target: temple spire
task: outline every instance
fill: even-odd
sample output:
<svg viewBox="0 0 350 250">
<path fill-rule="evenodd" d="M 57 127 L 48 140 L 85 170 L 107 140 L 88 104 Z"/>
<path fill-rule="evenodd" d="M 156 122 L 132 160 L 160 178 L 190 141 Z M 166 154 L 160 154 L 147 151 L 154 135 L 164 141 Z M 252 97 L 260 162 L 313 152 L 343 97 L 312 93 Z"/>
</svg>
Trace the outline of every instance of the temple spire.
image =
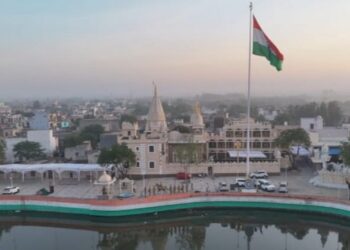
<svg viewBox="0 0 350 250">
<path fill-rule="evenodd" d="M 167 126 L 165 114 L 162 105 L 161 101 L 158 95 L 157 85 L 153 82 L 154 88 L 154 93 L 148 115 L 146 126 L 146 132 L 166 132 L 167 130 Z"/>
<path fill-rule="evenodd" d="M 191 116 L 191 123 L 193 127 L 200 127 L 204 126 L 203 117 L 202 117 L 200 105 L 198 100 L 197 100 L 193 108 L 193 112 Z"/>
</svg>

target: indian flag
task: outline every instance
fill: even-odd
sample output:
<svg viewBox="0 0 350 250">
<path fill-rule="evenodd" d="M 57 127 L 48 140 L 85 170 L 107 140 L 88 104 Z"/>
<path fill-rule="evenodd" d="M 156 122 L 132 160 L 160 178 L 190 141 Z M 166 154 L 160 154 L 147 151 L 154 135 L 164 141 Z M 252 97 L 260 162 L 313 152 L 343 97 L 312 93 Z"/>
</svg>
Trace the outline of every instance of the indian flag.
<svg viewBox="0 0 350 250">
<path fill-rule="evenodd" d="M 279 71 L 282 69 L 283 55 L 273 43 L 266 35 L 261 28 L 254 15 L 253 17 L 253 53 L 254 55 L 263 56 Z"/>
</svg>

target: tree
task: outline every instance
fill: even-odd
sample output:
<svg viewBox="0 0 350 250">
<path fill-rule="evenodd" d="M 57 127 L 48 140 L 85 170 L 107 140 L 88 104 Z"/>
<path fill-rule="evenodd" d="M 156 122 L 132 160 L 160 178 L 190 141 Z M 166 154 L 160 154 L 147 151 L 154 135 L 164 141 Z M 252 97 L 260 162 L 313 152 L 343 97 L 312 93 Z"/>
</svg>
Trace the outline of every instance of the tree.
<svg viewBox="0 0 350 250">
<path fill-rule="evenodd" d="M 5 144 L 4 140 L 0 139 L 0 164 L 2 164 L 5 160 Z"/>
<path fill-rule="evenodd" d="M 187 134 L 191 133 L 191 129 L 189 127 L 181 125 L 177 125 L 174 129 L 171 130 L 174 131 L 178 131 L 179 133 L 183 133 Z"/>
<path fill-rule="evenodd" d="M 74 147 L 82 143 L 83 141 L 83 140 L 79 134 L 73 134 L 71 135 L 70 135 L 64 138 L 63 142 L 64 148 L 70 147 Z"/>
<path fill-rule="evenodd" d="M 137 122 L 137 118 L 135 116 L 127 114 L 123 114 L 120 119 L 120 124 L 122 124 L 124 122 L 128 122 L 133 124 Z"/>
<path fill-rule="evenodd" d="M 14 147 L 13 152 L 15 153 L 15 157 L 21 162 L 25 160 L 37 160 L 44 159 L 46 156 L 42 147 L 41 147 L 40 143 L 31 141 L 25 141 L 17 143 Z"/>
<path fill-rule="evenodd" d="M 88 140 L 91 142 L 92 148 L 96 148 L 98 143 L 100 140 L 100 136 L 103 132 L 104 134 L 104 127 L 98 124 L 93 124 L 86 127 L 81 131 L 79 136 L 80 136 L 83 141 Z"/>
<path fill-rule="evenodd" d="M 292 163 L 292 167 L 295 168 L 295 164 L 296 160 L 299 156 L 299 147 L 302 146 L 309 147 L 311 143 L 310 140 L 308 133 L 303 129 L 302 128 L 299 128 L 295 129 L 290 129 L 282 131 L 282 133 L 276 138 L 274 142 L 276 146 L 278 146 L 289 155 L 289 157 Z M 298 151 L 295 157 L 291 154 L 289 150 L 291 146 L 296 146 L 298 147 Z"/>
<path fill-rule="evenodd" d="M 329 101 L 327 108 L 327 116 L 325 122 L 326 125 L 329 126 L 337 126 L 341 123 L 343 116 L 343 114 L 338 104 L 338 102 L 334 101 L 330 102 Z"/>
<path fill-rule="evenodd" d="M 84 141 L 90 141 L 91 143 L 92 148 L 94 149 L 97 147 L 98 143 L 100 140 L 100 135 L 104 132 L 104 128 L 101 125 L 97 124 L 93 124 L 84 128 L 80 133 L 76 133 L 71 135 L 64 138 L 64 143 L 63 143 L 65 148 L 70 147 L 74 147 L 80 144 Z"/>
<path fill-rule="evenodd" d="M 117 144 L 111 147 L 111 149 L 102 149 L 100 154 L 98 158 L 98 163 L 102 165 L 113 165 L 118 172 L 121 177 L 124 178 L 127 174 L 128 168 L 131 166 L 135 165 L 136 160 L 136 156 L 134 152 L 130 149 L 128 148 L 126 144 L 122 143 L 124 144 Z"/>
<path fill-rule="evenodd" d="M 341 157 L 342 155 L 343 163 L 346 165 L 344 166 L 350 167 L 350 143 L 346 142 L 347 143 L 343 143 L 342 146 Z"/>
</svg>

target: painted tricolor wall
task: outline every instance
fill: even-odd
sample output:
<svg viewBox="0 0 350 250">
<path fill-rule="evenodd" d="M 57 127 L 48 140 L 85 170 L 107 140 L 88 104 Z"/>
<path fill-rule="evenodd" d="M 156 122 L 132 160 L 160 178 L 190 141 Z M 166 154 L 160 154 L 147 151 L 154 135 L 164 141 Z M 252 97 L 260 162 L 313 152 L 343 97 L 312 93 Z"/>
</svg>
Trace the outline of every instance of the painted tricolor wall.
<svg viewBox="0 0 350 250">
<path fill-rule="evenodd" d="M 174 211 L 183 209 L 208 208 L 243 208 L 266 209 L 302 211 L 320 213 L 350 218 L 350 202 L 345 200 L 331 199 L 318 196 L 285 195 L 275 194 L 214 193 L 205 193 L 193 194 L 186 193 L 182 194 L 164 195 L 153 196 L 145 198 L 135 198 L 123 200 L 108 200 L 78 199 L 51 197 L 33 196 L 0 196 L 0 211 L 15 212 L 27 211 L 46 212 L 99 216 L 126 216 L 142 214 L 149 214 L 167 211 Z"/>
</svg>

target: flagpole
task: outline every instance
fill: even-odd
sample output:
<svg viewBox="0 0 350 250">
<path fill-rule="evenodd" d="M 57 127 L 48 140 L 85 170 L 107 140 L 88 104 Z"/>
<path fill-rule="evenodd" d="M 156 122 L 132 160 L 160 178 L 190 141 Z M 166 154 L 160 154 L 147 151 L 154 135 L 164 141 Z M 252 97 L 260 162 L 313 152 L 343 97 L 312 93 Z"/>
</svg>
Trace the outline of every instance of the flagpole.
<svg viewBox="0 0 350 250">
<path fill-rule="evenodd" d="M 251 1 L 249 7 L 250 11 L 249 28 L 249 48 L 248 67 L 248 76 L 247 105 L 247 143 L 246 147 L 247 151 L 246 164 L 246 175 L 247 179 L 249 177 L 250 169 L 250 118 L 251 100 L 250 93 L 251 89 L 250 84 L 251 86 L 251 64 L 252 44 L 252 15 L 253 5 Z"/>
</svg>

